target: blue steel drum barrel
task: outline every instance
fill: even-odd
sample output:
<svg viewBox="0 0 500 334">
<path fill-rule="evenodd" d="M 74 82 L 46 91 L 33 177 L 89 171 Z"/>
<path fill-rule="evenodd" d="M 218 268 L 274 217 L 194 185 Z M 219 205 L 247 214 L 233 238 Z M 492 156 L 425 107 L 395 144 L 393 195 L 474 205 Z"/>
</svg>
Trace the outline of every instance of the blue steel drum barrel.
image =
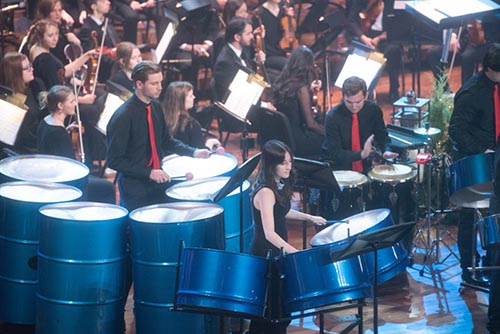
<svg viewBox="0 0 500 334">
<path fill-rule="evenodd" d="M 314 235 L 310 242 L 313 247 L 333 244 L 347 247 L 357 236 L 379 230 L 383 228 L 393 226 L 394 222 L 389 209 L 376 209 L 357 214 L 344 219 L 342 223 L 337 223 L 333 224 Z M 404 247 L 401 242 L 397 242 L 394 246 L 388 247 L 378 250 L 378 265 L 376 269 L 378 283 L 380 284 L 394 277 L 406 268 L 409 262 L 408 252 Z M 370 252 L 361 256 L 364 262 L 365 270 L 369 273 L 370 281 L 373 280 L 374 272 L 374 252 Z"/>
<path fill-rule="evenodd" d="M 84 191 L 86 186 L 89 173 L 88 167 L 78 161 L 71 159 L 57 156 L 36 154 L 37 155 L 22 155 L 5 158 L 0 161 L 0 183 L 12 181 L 28 181 L 47 182 L 62 183 L 74 186 Z"/>
<path fill-rule="evenodd" d="M 362 261 L 358 256 L 334 262 L 330 254 L 345 249 L 347 245 L 328 245 L 286 254 L 282 259 L 278 257 L 278 268 L 281 268 L 283 280 L 283 294 L 282 311 L 286 314 L 347 301 L 369 297 L 371 292 L 369 278 Z"/>
<path fill-rule="evenodd" d="M 204 312 L 223 313 L 231 316 L 252 317 L 263 317 L 266 303 L 267 273 L 268 264 L 265 258 L 245 254 L 202 248 L 183 248 L 180 266 L 179 286 L 177 292 L 177 306 L 183 308 Z"/>
<path fill-rule="evenodd" d="M 243 252 L 247 252 L 253 237 L 253 224 L 249 191 L 251 182 L 245 181 L 242 188 L 242 198 L 240 198 L 240 187 L 237 188 L 218 202 L 224 209 L 225 234 L 226 238 L 226 250 L 232 252 L 240 252 L 240 200 L 242 200 L 243 234 L 243 243 L 244 247 Z M 229 181 L 230 177 L 215 177 L 204 179 L 187 181 L 175 185 L 167 189 L 166 194 L 168 198 L 177 201 L 185 201 L 210 202 L 224 185 Z"/>
<path fill-rule="evenodd" d="M 175 285 L 178 266 L 180 241 L 184 241 L 186 247 L 200 247 L 218 249 L 225 249 L 223 208 L 215 204 L 192 202 L 178 202 L 149 206 L 137 209 L 130 213 L 132 245 L 131 249 L 134 283 L 134 299 L 136 326 L 136 334 L 167 333 L 171 334 L 198 333 L 218 333 L 218 317 L 199 314 L 177 312 L 169 310 L 174 306 Z"/>
<path fill-rule="evenodd" d="M 37 253 L 39 241 L 39 209 L 46 204 L 73 201 L 77 200 L 83 195 L 80 190 L 71 186 L 52 183 L 30 182 L 19 181 L 0 184 L 0 321 L 18 324 L 35 324 L 35 315 L 37 275 Z"/>
<path fill-rule="evenodd" d="M 49 205 L 40 208 L 40 233 L 36 327 L 37 334 L 116 334 L 124 332 L 124 306 L 127 293 L 125 286 L 126 272 L 126 227 L 128 211 L 120 206 L 108 204 L 88 202 L 78 202 Z"/>
</svg>

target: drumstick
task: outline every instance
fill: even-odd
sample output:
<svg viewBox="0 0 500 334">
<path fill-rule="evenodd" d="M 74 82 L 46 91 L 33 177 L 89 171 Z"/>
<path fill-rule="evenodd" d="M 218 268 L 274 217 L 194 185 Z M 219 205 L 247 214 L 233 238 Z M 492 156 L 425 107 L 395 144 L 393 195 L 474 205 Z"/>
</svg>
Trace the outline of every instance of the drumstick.
<svg viewBox="0 0 500 334">
<path fill-rule="evenodd" d="M 171 181 L 177 181 L 192 180 L 194 177 L 193 173 L 189 172 L 188 172 L 183 176 L 179 176 L 173 177 L 172 176 Z"/>
</svg>

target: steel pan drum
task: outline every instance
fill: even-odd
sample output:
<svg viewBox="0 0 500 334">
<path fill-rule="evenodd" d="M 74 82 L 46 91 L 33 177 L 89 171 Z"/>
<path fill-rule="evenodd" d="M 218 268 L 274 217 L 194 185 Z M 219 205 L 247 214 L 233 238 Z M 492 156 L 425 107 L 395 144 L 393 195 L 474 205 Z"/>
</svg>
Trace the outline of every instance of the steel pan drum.
<svg viewBox="0 0 500 334">
<path fill-rule="evenodd" d="M 179 244 L 182 239 L 188 247 L 202 247 L 218 249 L 224 249 L 225 245 L 224 233 L 223 208 L 215 204 L 191 202 L 180 202 L 148 206 L 130 212 L 132 243 L 131 249 L 134 283 L 134 304 L 137 334 L 166 333 L 216 333 L 218 323 L 216 317 L 197 314 L 182 313 L 170 311 L 174 304 L 175 285 L 179 254 Z"/>
<path fill-rule="evenodd" d="M 238 163 L 236 158 L 230 154 L 226 153 L 222 154 L 213 154 L 207 159 L 194 158 L 186 156 L 170 155 L 166 157 L 162 160 L 162 169 L 168 173 L 174 180 L 181 181 L 186 181 L 186 173 L 190 172 L 193 176 L 193 179 L 199 179 L 220 176 L 231 176 L 236 171 Z"/>
<path fill-rule="evenodd" d="M 482 219 L 478 222 L 478 229 L 480 234 L 480 238 L 481 244 L 483 249 L 487 250 L 498 249 L 500 248 L 500 214 L 496 214 Z"/>
<path fill-rule="evenodd" d="M 19 180 L 20 181 L 26 181 L 49 182 L 62 183 L 74 186 L 83 190 L 85 187 L 89 171 L 88 167 L 78 161 L 68 158 L 50 155 L 18 155 L 20 156 L 9 157 L 0 161 L 0 183 Z"/>
<path fill-rule="evenodd" d="M 266 303 L 267 259 L 245 254 L 201 248 L 184 248 L 180 268 L 179 287 L 177 291 L 177 306 L 203 312 L 212 312 L 243 317 L 263 317 Z"/>
<path fill-rule="evenodd" d="M 168 198 L 178 201 L 187 201 L 210 202 L 221 188 L 228 182 L 229 177 L 215 177 L 205 179 L 182 182 L 167 189 L 166 194 Z M 226 243 L 226 250 L 233 252 L 240 252 L 240 189 L 239 187 L 232 192 L 217 203 L 224 208 L 224 216 Z M 253 234 L 253 222 L 251 214 L 251 208 L 249 191 L 250 187 L 250 183 L 246 180 L 243 184 L 242 212 L 243 222 L 244 251 L 248 250 Z"/>
<path fill-rule="evenodd" d="M 285 314 L 289 313 L 356 299 L 368 297 L 370 293 L 370 286 L 367 272 L 363 269 L 363 265 L 360 257 L 349 258 L 341 261 L 333 262 L 329 253 L 345 249 L 346 245 L 337 244 L 313 248 L 285 255 L 282 262 L 283 284 L 283 310 Z"/>
<path fill-rule="evenodd" d="M 46 204 L 64 202 L 77 200 L 82 196 L 82 192 L 77 188 L 63 184 L 18 181 L 0 184 L 0 302 L 0 321 L 19 324 L 35 324 L 35 315 L 37 275 L 37 253 L 39 241 L 39 209 Z"/>
<path fill-rule="evenodd" d="M 40 234 L 36 326 L 37 334 L 96 334 L 123 333 L 124 306 L 127 293 L 125 288 L 126 258 L 126 225 L 128 210 L 115 205 L 89 202 L 77 202 L 43 206 L 40 210 Z"/>
<path fill-rule="evenodd" d="M 346 247 L 359 235 L 379 230 L 385 227 L 389 227 L 394 225 L 389 209 L 377 209 L 368 211 L 346 218 L 344 223 L 335 223 L 316 234 L 311 240 L 310 244 L 315 247 L 329 244 L 340 245 Z M 406 268 L 409 262 L 407 250 L 398 241 L 394 246 L 385 248 L 378 251 L 378 258 L 377 277 L 379 285 L 395 276 Z M 362 256 L 365 268 L 372 280 L 374 273 L 373 263 L 375 255 L 371 252 Z"/>
<path fill-rule="evenodd" d="M 466 157 L 454 162 L 448 169 L 448 186 L 450 197 L 449 199 L 452 204 L 467 208 L 489 208 L 489 199 L 493 190 L 492 182 L 493 174 L 494 153 L 483 154 L 485 153 Z"/>
</svg>

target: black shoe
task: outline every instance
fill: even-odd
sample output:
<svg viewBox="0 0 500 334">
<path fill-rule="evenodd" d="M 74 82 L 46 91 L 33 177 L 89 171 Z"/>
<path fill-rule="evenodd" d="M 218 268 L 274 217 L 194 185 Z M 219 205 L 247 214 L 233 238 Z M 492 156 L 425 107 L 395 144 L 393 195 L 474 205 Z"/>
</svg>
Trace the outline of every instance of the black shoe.
<svg viewBox="0 0 500 334">
<path fill-rule="evenodd" d="M 478 286 L 484 288 L 489 288 L 490 286 L 490 282 L 480 273 L 476 273 L 476 277 L 474 278 L 472 274 L 469 272 L 463 272 L 462 275 L 462 281 L 468 284 Z"/>
</svg>

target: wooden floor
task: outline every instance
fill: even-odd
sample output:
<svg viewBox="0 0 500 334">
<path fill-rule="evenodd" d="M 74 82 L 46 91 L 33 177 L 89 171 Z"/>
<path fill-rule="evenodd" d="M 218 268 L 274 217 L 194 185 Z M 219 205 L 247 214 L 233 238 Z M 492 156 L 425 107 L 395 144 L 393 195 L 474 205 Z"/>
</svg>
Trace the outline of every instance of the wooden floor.
<svg viewBox="0 0 500 334">
<path fill-rule="evenodd" d="M 460 294 L 461 272 L 457 256 L 458 252 L 455 240 L 456 225 L 443 225 L 433 222 L 430 227 L 431 239 L 427 240 L 427 226 L 425 221 L 418 221 L 413 252 L 414 264 L 389 281 L 381 285 L 379 291 L 379 306 L 378 327 L 379 333 L 390 334 L 432 334 L 445 334 L 486 333 L 488 294 L 467 288 Z M 325 333 L 338 333 L 353 319 L 351 310 L 325 314 Z M 301 319 L 294 319 L 288 328 L 288 333 L 319 333 L 319 318 L 315 316 L 308 316 Z M 389 123 L 392 107 L 386 100 L 388 92 L 388 78 L 383 75 L 377 88 L 378 98 L 384 110 L 385 118 Z M 136 334 L 133 307 L 133 290 L 128 298 L 125 317 L 128 334 Z M 368 299 L 364 311 L 364 333 L 373 333 L 373 299 Z M 302 238 L 301 223 L 289 222 L 290 242 L 298 248 L 302 247 Z M 438 257 L 434 252 L 424 262 L 426 250 L 425 243 L 435 241 L 436 228 L 440 230 L 442 241 L 438 242 L 440 253 Z M 430 71 L 422 72 L 422 97 L 429 97 L 432 92 L 432 80 Z M 241 153 L 239 149 L 239 137 L 233 134 L 226 149 L 241 161 Z M 7 327 L 0 324 L 0 334 L 12 333 L 33 333 L 32 328 Z M 458 68 L 451 83 L 452 90 L 456 91 L 459 87 L 459 70 Z M 339 89 L 333 88 L 332 104 L 337 104 L 341 97 Z M 310 226 L 307 231 L 307 238 L 310 239 L 316 231 Z M 250 156 L 259 151 L 258 147 L 250 151 Z M 410 83 L 410 75 L 407 73 L 407 88 Z M 149 334 L 164 334 L 162 333 L 145 333 Z M 356 333 L 357 329 L 351 331 Z"/>
</svg>

